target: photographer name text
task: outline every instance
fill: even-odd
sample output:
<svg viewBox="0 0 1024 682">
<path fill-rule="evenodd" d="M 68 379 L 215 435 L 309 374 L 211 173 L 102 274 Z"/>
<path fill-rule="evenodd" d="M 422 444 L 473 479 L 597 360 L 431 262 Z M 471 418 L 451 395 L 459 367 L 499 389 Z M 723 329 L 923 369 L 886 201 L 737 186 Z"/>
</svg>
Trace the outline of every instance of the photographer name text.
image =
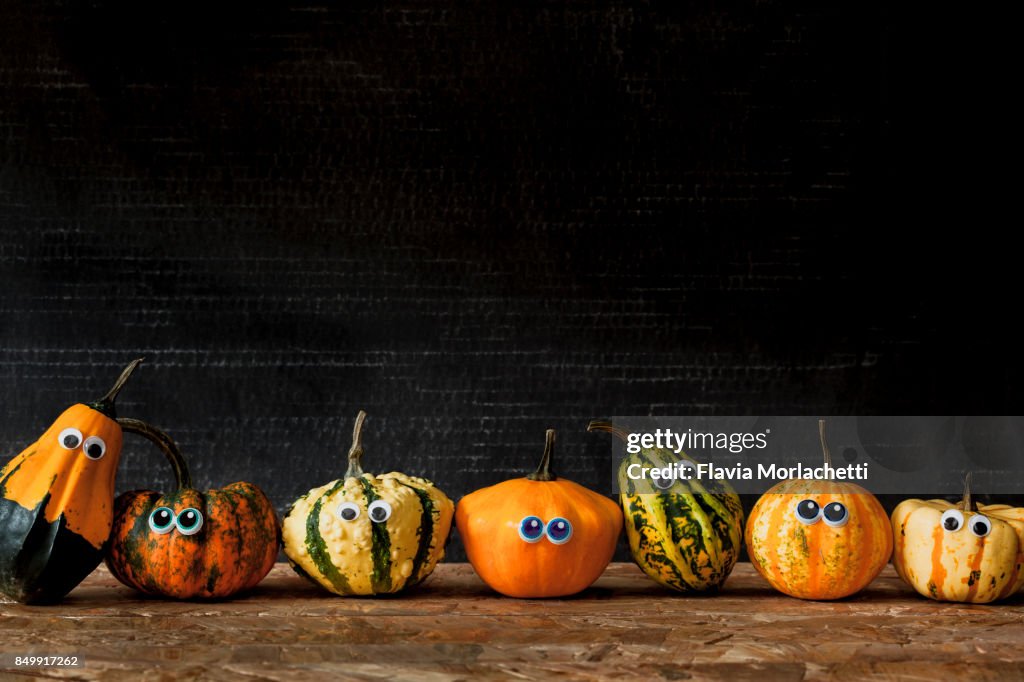
<svg viewBox="0 0 1024 682">
<path fill-rule="evenodd" d="M 799 479 L 826 480 L 868 480 L 868 465 L 864 463 L 836 467 L 828 464 L 813 467 L 800 464 L 792 466 L 758 463 L 756 467 L 740 464 L 725 466 L 708 463 L 677 462 L 668 466 L 656 467 L 633 462 L 627 468 L 627 476 L 632 480 L 755 480 L 776 480 Z"/>
</svg>

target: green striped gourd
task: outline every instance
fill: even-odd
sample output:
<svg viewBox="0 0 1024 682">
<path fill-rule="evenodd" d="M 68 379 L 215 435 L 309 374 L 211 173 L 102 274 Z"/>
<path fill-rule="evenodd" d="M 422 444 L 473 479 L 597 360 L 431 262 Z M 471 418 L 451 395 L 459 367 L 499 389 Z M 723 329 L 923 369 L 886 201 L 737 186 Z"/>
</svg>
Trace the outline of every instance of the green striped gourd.
<svg viewBox="0 0 1024 682">
<path fill-rule="evenodd" d="M 635 483 L 626 476 L 627 467 L 635 462 L 647 467 L 663 468 L 679 461 L 693 461 L 665 450 L 642 448 L 640 453 L 627 455 L 619 468 L 620 502 L 624 512 L 626 533 L 633 558 L 646 574 L 661 585 L 683 592 L 705 592 L 719 588 L 725 581 L 739 557 L 743 534 L 743 511 L 739 497 L 727 483 L 717 481 L 707 486 L 696 480 L 675 480 L 666 490 L 655 487 L 648 481 Z M 596 421 L 589 424 L 588 431 L 607 431 L 625 441 L 628 435 L 608 422 Z"/>
<path fill-rule="evenodd" d="M 311 490 L 293 503 L 283 523 L 284 551 L 295 571 L 338 595 L 372 595 L 397 592 L 424 581 L 442 558 L 450 532 L 454 509 L 454 503 L 428 480 L 396 472 L 379 475 L 364 473 L 361 464 L 362 454 L 361 433 L 366 414 L 361 411 L 357 417 L 348 458 L 348 469 L 344 477 Z"/>
</svg>

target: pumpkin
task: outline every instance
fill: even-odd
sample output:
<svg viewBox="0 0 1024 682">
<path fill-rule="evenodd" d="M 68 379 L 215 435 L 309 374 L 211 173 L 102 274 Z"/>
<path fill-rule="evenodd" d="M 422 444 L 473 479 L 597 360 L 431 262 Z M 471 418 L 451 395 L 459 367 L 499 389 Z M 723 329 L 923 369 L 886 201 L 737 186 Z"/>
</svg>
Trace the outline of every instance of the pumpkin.
<svg viewBox="0 0 1024 682">
<path fill-rule="evenodd" d="M 418 584 L 428 577 L 442 558 L 450 533 L 454 508 L 453 502 L 429 480 L 396 472 L 377 475 L 364 472 L 361 462 L 363 456 L 362 431 L 366 413 L 360 410 L 355 422 L 352 445 L 348 454 L 348 467 L 344 477 L 311 490 L 293 503 L 283 523 L 284 551 L 296 572 L 336 594 L 365 596 L 398 592 Z"/>
<path fill-rule="evenodd" d="M 60 415 L 39 438 L 0 470 L 0 589 L 6 596 L 24 603 L 53 603 L 61 599 L 95 569 L 102 559 L 104 545 L 109 535 L 113 516 L 114 482 L 122 446 L 122 429 L 116 422 L 115 399 L 141 359 L 128 364 L 108 393 L 96 402 L 72 405 Z"/>
<path fill-rule="evenodd" d="M 553 473 L 551 467 L 556 431 L 547 429 L 545 448 L 539 467 L 526 477 L 509 480 L 472 492 L 461 499 L 456 511 L 456 523 L 470 562 L 483 581 L 493 589 L 507 596 L 523 598 L 568 596 L 584 590 L 599 577 L 612 558 L 623 523 L 619 506 L 610 499 Z"/>
<path fill-rule="evenodd" d="M 625 472 L 631 464 L 638 463 L 645 467 L 665 468 L 680 459 L 670 452 L 658 449 L 642 449 L 640 453 L 624 458 L 619 471 L 620 491 L 619 500 L 625 515 L 625 529 L 633 559 L 648 576 L 663 586 L 683 592 L 707 592 L 719 588 L 730 574 L 739 556 L 742 544 L 744 515 L 740 498 L 727 484 L 718 481 L 710 482 L 705 486 L 696 480 L 664 480 L 668 487 L 663 489 L 639 490 Z M 625 441 L 628 435 L 608 422 L 593 421 L 587 431 L 608 431 Z"/>
<path fill-rule="evenodd" d="M 892 535 L 888 517 L 877 498 L 860 486 L 852 483 L 821 480 L 793 479 L 775 485 L 756 502 L 747 521 L 746 542 L 751 562 L 761 575 L 776 589 L 790 596 L 814 600 L 835 600 L 854 594 L 868 585 L 888 562 L 892 551 Z M 822 419 L 819 423 L 819 432 L 826 465 L 831 461 Z"/>
<path fill-rule="evenodd" d="M 147 489 L 124 492 L 115 502 L 114 517 L 106 564 L 112 574 L 125 585 L 147 594 L 178 599 L 210 599 L 225 598 L 253 587 L 263 579 L 275 563 L 280 546 L 280 531 L 274 507 L 261 489 L 251 483 L 237 482 L 220 489 L 203 492 L 193 489 L 187 464 L 174 441 L 162 431 L 136 420 L 119 419 L 123 431 L 141 435 L 155 443 L 170 461 L 175 472 L 177 489 L 169 495 Z"/>
<path fill-rule="evenodd" d="M 962 500 L 957 505 L 940 499 L 929 500 L 911 499 L 898 504 L 891 517 L 895 549 L 892 561 L 900 577 L 919 593 L 932 599 L 957 602 L 986 603 L 1012 596 L 1024 588 L 1024 508 L 1016 508 L 1005 505 L 976 505 L 972 503 L 968 475 Z"/>
</svg>

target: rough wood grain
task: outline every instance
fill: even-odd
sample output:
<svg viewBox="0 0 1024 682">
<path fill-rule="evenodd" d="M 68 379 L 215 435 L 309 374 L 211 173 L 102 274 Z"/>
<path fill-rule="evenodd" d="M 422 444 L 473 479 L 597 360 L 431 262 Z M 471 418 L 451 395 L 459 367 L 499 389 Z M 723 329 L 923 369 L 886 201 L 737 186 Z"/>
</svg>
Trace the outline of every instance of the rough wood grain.
<svg viewBox="0 0 1024 682">
<path fill-rule="evenodd" d="M 1024 610 L 1020 601 L 996 606 L 945 605 L 918 598 L 889 570 L 859 597 L 832 603 L 805 602 L 778 595 L 746 564 L 739 565 L 722 593 L 712 597 L 686 597 L 664 591 L 629 564 L 613 564 L 595 586 L 574 599 L 518 600 L 499 597 L 482 584 L 467 564 L 442 564 L 425 586 L 401 598 L 337 598 L 302 581 L 280 564 L 258 588 L 243 598 L 220 603 L 172 602 L 140 597 L 100 569 L 57 608 L 0 604 L 0 650 L 8 667 L 14 654 L 79 654 L 87 664 L 78 669 L 5 671 L 3 676 L 31 675 L 92 680 L 160 680 L 184 677 L 241 680 L 293 680 L 313 678 L 451 680 L 477 678 L 533 679 L 538 677 L 769 680 L 837 679 L 930 680 L 970 677 L 972 681 L 1016 679 L 1024 675 Z"/>
</svg>

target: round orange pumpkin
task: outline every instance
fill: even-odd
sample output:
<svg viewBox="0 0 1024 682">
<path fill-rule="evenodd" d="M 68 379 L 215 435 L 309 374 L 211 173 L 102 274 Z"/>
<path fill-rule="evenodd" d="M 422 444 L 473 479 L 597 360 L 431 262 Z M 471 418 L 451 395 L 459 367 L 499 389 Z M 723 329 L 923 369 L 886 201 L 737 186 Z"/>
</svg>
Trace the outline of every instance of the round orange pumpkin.
<svg viewBox="0 0 1024 682">
<path fill-rule="evenodd" d="M 223 488 L 201 492 L 192 488 L 187 464 L 173 441 L 159 429 L 135 420 L 118 419 L 123 431 L 142 435 L 156 444 L 172 464 L 177 480 L 177 490 L 169 495 L 147 489 L 124 492 L 116 501 L 106 563 L 112 574 L 125 585 L 149 594 L 180 599 L 200 598 L 211 599 L 225 598 L 253 587 L 270 571 L 277 557 L 281 541 L 280 527 L 272 504 L 260 488 L 248 482 L 237 482 Z"/>
<path fill-rule="evenodd" d="M 490 587 L 506 596 L 524 598 L 568 596 L 584 590 L 598 578 L 611 560 L 623 522 L 619 506 L 612 500 L 572 481 L 557 477 L 550 469 L 556 431 L 548 430 L 543 458 L 536 472 L 525 477 L 510 480 L 478 490 L 462 498 L 456 508 L 456 523 L 470 562 L 478 574 Z"/>
<path fill-rule="evenodd" d="M 854 594 L 868 585 L 889 561 L 892 551 L 892 532 L 888 517 L 877 498 L 862 487 L 852 483 L 803 479 L 796 479 L 776 484 L 757 501 L 748 518 L 745 539 L 751 562 L 761 575 L 777 590 L 793 597 L 815 600 L 835 600 Z M 819 428 L 826 464 L 830 458 L 824 434 L 824 421 L 820 421 Z"/>
</svg>

